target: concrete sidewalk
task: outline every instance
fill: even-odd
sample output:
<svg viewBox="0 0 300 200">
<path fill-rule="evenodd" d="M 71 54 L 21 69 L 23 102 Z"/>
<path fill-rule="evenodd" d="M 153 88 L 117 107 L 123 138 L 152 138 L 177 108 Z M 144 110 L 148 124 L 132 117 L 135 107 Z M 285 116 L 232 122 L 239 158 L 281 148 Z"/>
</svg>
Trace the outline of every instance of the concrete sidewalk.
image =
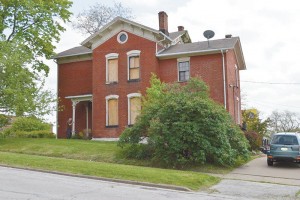
<svg viewBox="0 0 300 200">
<path fill-rule="evenodd" d="M 300 168 L 297 164 L 293 163 L 275 163 L 274 166 L 267 166 L 266 156 L 262 156 L 262 157 L 255 159 L 244 165 L 234 170 L 230 173 L 221 178 L 229 179 L 246 180 L 250 181 L 263 182 L 279 184 L 298 186 L 300 186 Z"/>
<path fill-rule="evenodd" d="M 213 193 L 253 199 L 284 199 L 289 200 L 300 199 L 300 169 L 298 165 L 293 163 L 277 163 L 271 167 L 267 166 L 266 160 L 266 156 L 262 154 L 262 157 L 255 159 L 248 163 L 234 170 L 230 173 L 225 175 L 216 175 L 223 179 L 220 183 L 210 188 Z"/>
</svg>

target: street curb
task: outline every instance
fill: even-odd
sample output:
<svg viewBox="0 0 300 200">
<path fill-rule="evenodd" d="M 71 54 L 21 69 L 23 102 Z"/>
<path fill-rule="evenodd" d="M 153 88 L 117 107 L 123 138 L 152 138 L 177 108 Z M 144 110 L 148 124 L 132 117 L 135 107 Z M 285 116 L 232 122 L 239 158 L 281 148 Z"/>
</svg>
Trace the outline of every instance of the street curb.
<svg viewBox="0 0 300 200">
<path fill-rule="evenodd" d="M 0 164 L 1 167 L 4 167 L 18 169 L 33 171 L 59 175 L 74 177 L 90 179 L 103 181 L 119 183 L 128 184 L 134 185 L 151 187 L 165 189 L 181 191 L 189 192 L 193 191 L 190 189 L 185 187 L 170 185 L 162 184 L 158 184 L 143 182 L 127 180 L 116 179 L 112 178 L 108 178 L 92 176 L 76 174 L 64 173 L 66 172 L 51 171 L 38 169 L 23 167 L 19 167 L 2 164 Z"/>
</svg>

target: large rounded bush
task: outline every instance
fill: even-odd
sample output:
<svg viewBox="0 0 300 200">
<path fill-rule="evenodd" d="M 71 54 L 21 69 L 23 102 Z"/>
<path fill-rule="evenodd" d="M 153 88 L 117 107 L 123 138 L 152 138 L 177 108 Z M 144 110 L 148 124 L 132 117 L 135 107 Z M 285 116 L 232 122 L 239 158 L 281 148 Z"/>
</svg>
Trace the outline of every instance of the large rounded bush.
<svg viewBox="0 0 300 200">
<path fill-rule="evenodd" d="M 236 126 L 228 112 L 220 105 L 209 98 L 208 89 L 204 82 L 198 79 L 192 79 L 184 86 L 177 84 L 166 85 L 162 83 L 156 78 L 152 78 L 151 83 L 151 88 L 148 89 L 146 97 L 144 98 L 143 109 L 134 126 L 126 129 L 121 136 L 119 144 L 123 146 L 129 143 L 132 148 L 140 147 L 139 155 L 146 155 L 157 163 L 172 167 L 180 167 L 187 165 L 207 162 L 225 166 L 233 166 L 239 158 L 246 158 L 249 156 L 248 147 L 248 143 L 242 131 Z M 143 138 L 147 138 L 147 144 L 139 143 Z M 132 151 L 127 146 L 126 151 L 131 152 L 129 155 L 132 157 Z M 141 150 L 148 151 L 141 154 Z"/>
</svg>

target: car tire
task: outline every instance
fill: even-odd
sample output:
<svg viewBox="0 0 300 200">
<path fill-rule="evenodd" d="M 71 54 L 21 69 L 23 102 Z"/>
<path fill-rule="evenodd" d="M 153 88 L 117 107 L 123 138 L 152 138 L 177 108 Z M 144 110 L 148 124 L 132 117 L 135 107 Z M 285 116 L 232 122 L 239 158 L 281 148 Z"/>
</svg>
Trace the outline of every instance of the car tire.
<svg viewBox="0 0 300 200">
<path fill-rule="evenodd" d="M 273 166 L 273 161 L 269 160 L 267 160 L 268 167 L 269 166 Z"/>
</svg>

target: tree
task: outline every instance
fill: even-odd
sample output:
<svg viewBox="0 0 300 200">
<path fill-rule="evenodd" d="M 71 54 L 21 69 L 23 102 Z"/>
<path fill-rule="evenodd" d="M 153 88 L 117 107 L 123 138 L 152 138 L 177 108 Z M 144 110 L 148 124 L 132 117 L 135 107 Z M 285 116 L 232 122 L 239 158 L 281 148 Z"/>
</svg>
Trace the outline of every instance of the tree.
<svg viewBox="0 0 300 200">
<path fill-rule="evenodd" d="M 259 114 L 260 114 L 258 110 L 254 108 L 250 109 L 246 109 L 242 111 L 243 123 L 247 124 L 246 125 L 247 130 L 245 130 L 245 134 L 250 144 L 252 150 L 258 150 L 261 145 L 262 145 L 262 141 L 263 137 L 268 136 L 267 134 L 268 130 L 269 119 L 263 120 L 259 118 Z"/>
<path fill-rule="evenodd" d="M 12 42 L 6 42 L 0 43 L 1 49 L 0 56 L 1 60 L 0 67 L 0 112 L 4 113 L 13 114 L 17 116 L 21 116 L 25 114 L 31 115 L 42 116 L 49 113 L 50 111 L 54 109 L 51 104 L 54 100 L 53 94 L 49 91 L 43 89 L 44 80 L 36 73 L 32 73 L 28 67 L 30 63 L 31 59 L 31 55 L 27 53 L 21 49 L 25 46 Z"/>
<path fill-rule="evenodd" d="M 12 42 L 12 41 L 16 42 L 20 45 L 24 45 L 27 49 L 23 48 L 28 52 L 31 52 L 31 58 L 32 56 L 31 64 L 34 70 L 43 71 L 48 73 L 49 69 L 40 58 L 43 57 L 50 59 L 54 52 L 54 48 L 53 41 L 58 42 L 59 40 L 60 32 L 65 30 L 59 21 L 65 22 L 68 21 L 71 14 L 68 10 L 72 4 L 69 0 L 34 1 L 30 0 L 0 0 L 0 35 L 1 41 Z"/>
<path fill-rule="evenodd" d="M 58 42 L 59 38 L 60 32 L 66 30 L 62 27 L 61 22 L 67 22 L 71 14 L 68 10 L 72 3 L 67 0 L 35 1 L 29 0 L 0 0 L 0 45 L 1 49 L 0 56 L 0 112 L 4 112 L 17 115 L 32 114 L 45 114 L 49 102 L 53 101 L 51 91 L 43 91 L 44 77 L 49 73 L 49 67 L 44 63 L 43 58 L 49 59 L 54 53 L 54 47 L 53 42 Z"/>
<path fill-rule="evenodd" d="M 194 78 L 190 79 L 186 85 L 181 85 L 177 83 L 171 84 L 165 84 L 155 77 L 151 77 L 151 87 L 147 89 L 146 94 L 143 100 L 143 108 L 133 127 L 126 128 L 120 138 L 119 144 L 124 147 L 125 155 L 137 158 L 148 158 L 157 163 L 172 167 L 181 167 L 191 164 L 212 163 L 220 165 L 234 165 L 238 158 L 247 158 L 248 154 L 248 143 L 242 131 L 234 123 L 228 112 L 221 106 L 209 98 L 208 89 L 207 85 L 201 80 Z M 147 138 L 147 144 L 139 143 L 145 138 Z"/>
<path fill-rule="evenodd" d="M 114 2 L 114 6 L 107 6 L 103 4 L 97 3 L 93 6 L 92 6 L 87 10 L 85 10 L 77 15 L 77 20 L 75 20 L 72 24 L 75 29 L 77 29 L 83 34 L 91 35 L 95 33 L 102 27 L 113 19 L 118 16 L 129 19 L 132 19 L 133 17 L 131 9 L 123 6 L 122 3 L 120 3 Z"/>
<path fill-rule="evenodd" d="M 293 112 L 287 111 L 280 112 L 276 111 L 273 111 L 270 117 L 269 116 L 270 122 L 269 128 L 272 133 L 281 132 L 290 132 L 299 131 L 300 129 L 300 118 L 299 114 Z"/>
</svg>

